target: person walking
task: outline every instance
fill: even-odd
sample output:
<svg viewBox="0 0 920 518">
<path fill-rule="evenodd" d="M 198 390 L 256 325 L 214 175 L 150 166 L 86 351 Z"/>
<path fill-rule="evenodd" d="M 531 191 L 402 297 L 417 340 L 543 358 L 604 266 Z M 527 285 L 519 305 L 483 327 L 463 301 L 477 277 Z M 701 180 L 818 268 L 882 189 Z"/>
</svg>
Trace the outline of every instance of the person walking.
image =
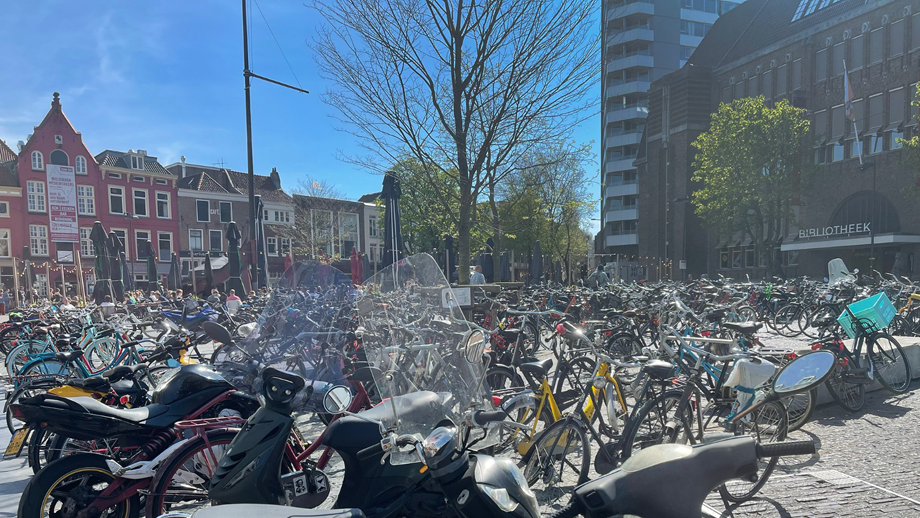
<svg viewBox="0 0 920 518">
<path fill-rule="evenodd" d="M 606 288 L 609 283 L 609 278 L 603 269 L 603 265 L 598 265 L 595 271 L 588 276 L 586 280 L 586 284 L 591 288 L 603 289 Z"/>
<path fill-rule="evenodd" d="M 478 285 L 485 284 L 486 282 L 484 275 L 482 272 L 482 268 L 480 265 L 476 265 L 474 273 L 470 276 L 470 285 Z"/>
<path fill-rule="evenodd" d="M 228 314 L 232 316 L 236 314 L 242 304 L 240 297 L 236 296 L 235 289 L 231 289 L 229 295 L 227 296 L 226 303 Z"/>
</svg>

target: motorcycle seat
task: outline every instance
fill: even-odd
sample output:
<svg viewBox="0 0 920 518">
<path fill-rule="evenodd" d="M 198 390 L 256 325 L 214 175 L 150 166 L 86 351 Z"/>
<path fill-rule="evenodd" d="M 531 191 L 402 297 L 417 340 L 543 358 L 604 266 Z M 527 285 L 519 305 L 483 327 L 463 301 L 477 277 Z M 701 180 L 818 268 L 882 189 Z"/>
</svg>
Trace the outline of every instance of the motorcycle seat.
<svg viewBox="0 0 920 518">
<path fill-rule="evenodd" d="M 62 361 L 66 363 L 70 363 L 79 358 L 83 355 L 83 351 L 78 349 L 78 350 L 66 352 L 60 352 L 55 354 L 55 358 Z"/>
<path fill-rule="evenodd" d="M 97 376 L 84 379 L 75 379 L 69 380 L 68 384 L 72 385 L 72 386 L 98 392 L 107 392 L 110 390 L 111 386 L 108 380 L 102 377 Z"/>
<path fill-rule="evenodd" d="M 727 313 L 727 308 L 719 308 L 721 309 L 716 309 L 707 314 L 706 319 L 711 322 L 715 322 L 719 321 L 724 318 Z"/>
<path fill-rule="evenodd" d="M 660 360 L 651 360 L 642 367 L 642 370 L 648 374 L 652 378 L 659 380 L 669 379 L 669 378 L 673 377 L 674 369 L 674 365 L 668 362 Z"/>
<path fill-rule="evenodd" d="M 74 411 L 81 411 L 89 414 L 110 417 L 134 423 L 142 423 L 151 418 L 167 413 L 169 406 L 160 404 L 152 404 L 138 408 L 122 409 L 110 406 L 88 397 L 65 398 L 48 394 L 41 394 L 32 398 L 24 399 L 21 404 L 36 404 L 43 407 Z"/>
<path fill-rule="evenodd" d="M 723 326 L 727 329 L 733 330 L 742 334 L 746 336 L 751 336 L 762 328 L 763 324 L 758 322 L 757 323 L 751 322 L 742 322 L 740 323 L 724 323 Z"/>
<path fill-rule="evenodd" d="M 202 509 L 194 513 L 194 518 L 249 518 L 256 516 L 263 518 L 364 518 L 365 514 L 359 509 L 307 509 L 283 506 L 256 504 L 231 504 Z"/>
<path fill-rule="evenodd" d="M 548 358 L 540 361 L 535 361 L 521 364 L 520 367 L 521 371 L 525 373 L 532 373 L 539 377 L 545 377 L 553 365 L 553 358 Z"/>
<path fill-rule="evenodd" d="M 139 371 L 146 369 L 147 365 L 145 364 L 137 364 L 133 365 L 121 365 L 107 370 L 102 373 L 102 376 L 108 379 L 109 381 L 114 382 L 127 378 L 132 377 Z"/>
</svg>

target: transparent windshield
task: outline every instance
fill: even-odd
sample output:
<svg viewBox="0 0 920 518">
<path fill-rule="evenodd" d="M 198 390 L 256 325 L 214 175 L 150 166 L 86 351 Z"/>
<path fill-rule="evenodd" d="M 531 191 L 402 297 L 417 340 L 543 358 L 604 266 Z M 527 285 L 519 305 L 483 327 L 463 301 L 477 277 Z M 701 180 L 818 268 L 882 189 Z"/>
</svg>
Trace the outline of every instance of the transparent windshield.
<svg viewBox="0 0 920 518">
<path fill-rule="evenodd" d="M 425 253 L 401 260 L 375 275 L 363 285 L 363 297 L 357 305 L 359 329 L 363 329 L 363 345 L 375 376 L 378 389 L 393 413 L 398 433 L 426 436 L 444 419 L 448 418 L 458 424 L 466 412 L 487 402 L 481 385 L 485 367 L 480 356 L 469 362 L 466 354 L 470 328 L 465 322 L 456 299 L 436 261 Z"/>
</svg>

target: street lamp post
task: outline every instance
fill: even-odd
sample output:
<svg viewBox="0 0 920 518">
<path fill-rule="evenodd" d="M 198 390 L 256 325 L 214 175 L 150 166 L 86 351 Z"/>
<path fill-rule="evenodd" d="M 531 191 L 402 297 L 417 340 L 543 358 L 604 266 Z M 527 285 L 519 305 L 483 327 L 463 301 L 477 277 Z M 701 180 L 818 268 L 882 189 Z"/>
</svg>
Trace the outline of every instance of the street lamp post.
<svg viewBox="0 0 920 518">
<path fill-rule="evenodd" d="M 877 208 L 876 209 L 877 188 L 876 179 L 877 181 L 876 165 L 874 161 L 868 161 L 860 164 L 860 170 L 864 171 L 871 166 L 872 172 L 872 195 L 870 199 L 868 221 L 870 224 L 869 232 L 870 238 L 870 254 L 869 263 L 870 271 L 870 276 L 874 270 L 875 256 L 875 225 L 872 223 L 876 223 L 875 219 Z"/>
</svg>

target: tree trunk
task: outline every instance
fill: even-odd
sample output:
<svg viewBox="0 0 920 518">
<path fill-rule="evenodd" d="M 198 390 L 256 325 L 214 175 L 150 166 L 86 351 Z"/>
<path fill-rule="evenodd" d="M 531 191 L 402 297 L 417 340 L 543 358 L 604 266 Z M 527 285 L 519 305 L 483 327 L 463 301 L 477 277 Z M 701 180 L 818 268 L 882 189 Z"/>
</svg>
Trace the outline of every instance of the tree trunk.
<svg viewBox="0 0 920 518">
<path fill-rule="evenodd" d="M 462 285 L 468 285 L 470 276 L 469 268 L 470 264 L 470 249 L 471 213 L 473 205 L 473 197 L 469 190 L 464 188 L 461 181 L 460 205 L 459 210 L 458 232 L 459 236 L 458 243 L 458 249 L 459 257 L 458 261 L 459 271 L 458 282 Z"/>
<path fill-rule="evenodd" d="M 500 282 L 502 279 L 501 262 L 502 236 L 498 206 L 495 197 L 495 182 L 493 176 L 489 184 L 489 201 L 492 219 L 493 233 L 492 264 L 493 262 L 493 282 Z"/>
</svg>

